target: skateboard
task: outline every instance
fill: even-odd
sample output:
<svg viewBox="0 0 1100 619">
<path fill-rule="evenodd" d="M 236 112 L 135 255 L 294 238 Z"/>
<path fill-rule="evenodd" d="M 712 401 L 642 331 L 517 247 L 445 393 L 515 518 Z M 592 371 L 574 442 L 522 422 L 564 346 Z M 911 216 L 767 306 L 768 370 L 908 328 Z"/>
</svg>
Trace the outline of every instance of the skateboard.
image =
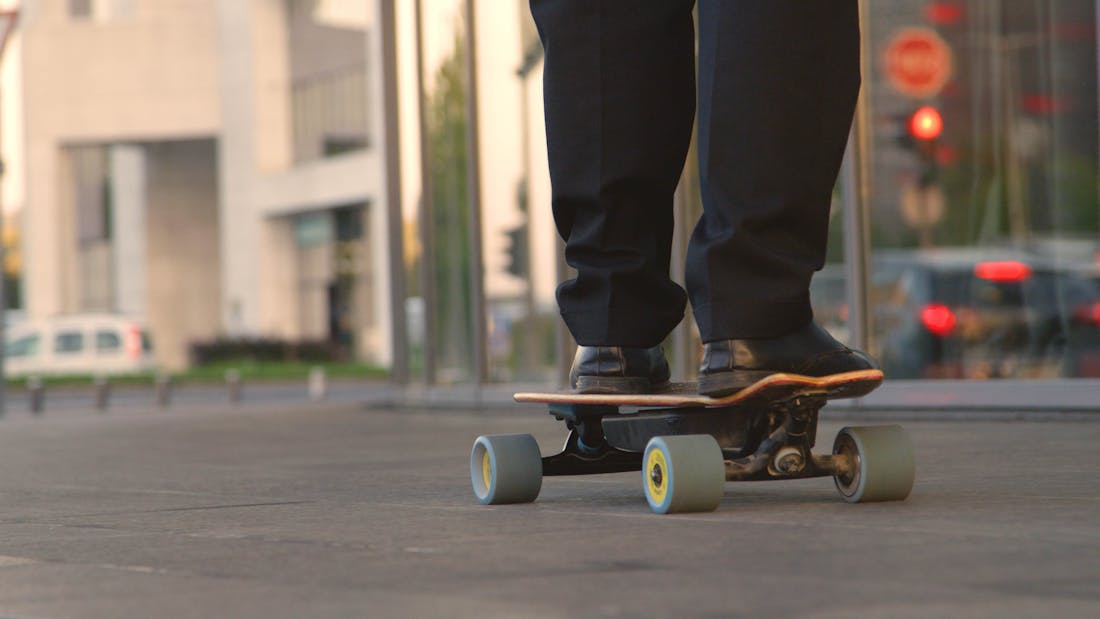
<svg viewBox="0 0 1100 619">
<path fill-rule="evenodd" d="M 561 452 L 544 458 L 534 438 L 528 434 L 478 436 L 471 453 L 470 472 L 474 493 L 481 504 L 531 503 L 538 497 L 543 477 L 641 471 L 644 493 L 649 506 L 657 513 L 714 511 L 722 499 L 725 482 L 832 477 L 842 498 L 849 503 L 905 500 L 915 480 L 913 446 L 905 430 L 898 425 L 845 427 L 836 435 L 831 454 L 813 454 L 819 411 L 831 399 L 862 397 L 876 389 L 884 379 L 881 370 L 865 370 L 817 378 L 791 374 L 773 374 L 733 394 L 721 397 L 698 396 L 696 383 L 674 383 L 660 393 L 637 395 L 578 394 L 573 392 L 515 393 L 515 402 L 545 404 L 553 417 L 566 423 L 569 433 Z"/>
</svg>

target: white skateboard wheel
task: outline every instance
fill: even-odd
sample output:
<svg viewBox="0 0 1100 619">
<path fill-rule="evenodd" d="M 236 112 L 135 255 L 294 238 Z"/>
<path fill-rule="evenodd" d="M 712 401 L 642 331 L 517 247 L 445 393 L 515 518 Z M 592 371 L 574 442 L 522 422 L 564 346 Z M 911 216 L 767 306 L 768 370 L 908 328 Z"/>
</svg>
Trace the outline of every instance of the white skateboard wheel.
<svg viewBox="0 0 1100 619">
<path fill-rule="evenodd" d="M 843 474 L 833 475 L 837 488 L 844 500 L 850 503 L 905 500 L 910 493 L 915 479 L 914 449 L 911 440 L 903 428 L 897 425 L 881 426 L 846 427 L 839 432 L 834 442 L 833 453 L 848 458 L 848 469 Z"/>
</svg>

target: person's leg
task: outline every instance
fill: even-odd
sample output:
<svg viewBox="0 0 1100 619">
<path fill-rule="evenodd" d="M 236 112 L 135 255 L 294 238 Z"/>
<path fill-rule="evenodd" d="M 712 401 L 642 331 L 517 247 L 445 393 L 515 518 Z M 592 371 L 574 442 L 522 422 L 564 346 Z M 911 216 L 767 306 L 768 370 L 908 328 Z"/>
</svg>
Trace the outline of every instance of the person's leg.
<svg viewBox="0 0 1100 619">
<path fill-rule="evenodd" d="M 545 115 L 555 223 L 566 244 L 566 261 L 577 270 L 577 277 L 560 285 L 557 296 L 563 319 L 580 345 L 649 347 L 659 344 L 682 318 L 686 299 L 683 290 L 668 277 L 673 223 L 672 201 L 690 140 L 694 111 L 694 38 L 691 0 L 531 0 L 531 7 L 545 50 Z"/>
<path fill-rule="evenodd" d="M 553 211 L 559 233 L 566 242 L 566 262 L 577 270 L 577 277 L 560 285 L 556 294 L 563 319 L 580 347 L 571 372 L 571 386 L 586 393 L 637 393 L 661 388 L 668 380 L 670 371 L 658 344 L 682 319 L 687 295 L 669 277 L 673 217 L 672 201 L 690 141 L 695 105 L 693 0 L 531 0 L 531 7 L 545 51 L 544 96 Z"/>
<path fill-rule="evenodd" d="M 813 328 L 809 294 L 810 276 L 824 264 L 831 195 L 847 140 L 860 83 L 858 0 L 810 2 L 803 0 L 700 0 L 699 157 L 704 214 L 693 233 L 687 257 L 687 283 L 702 338 L 707 344 L 699 389 L 710 394 L 733 391 L 770 370 L 791 371 L 802 368 L 806 360 L 839 345 Z M 794 343 L 787 342 L 769 362 L 763 350 L 746 349 L 743 342 L 775 340 L 801 333 Z M 744 369 L 746 365 L 758 371 L 729 376 L 722 371 Z"/>
</svg>

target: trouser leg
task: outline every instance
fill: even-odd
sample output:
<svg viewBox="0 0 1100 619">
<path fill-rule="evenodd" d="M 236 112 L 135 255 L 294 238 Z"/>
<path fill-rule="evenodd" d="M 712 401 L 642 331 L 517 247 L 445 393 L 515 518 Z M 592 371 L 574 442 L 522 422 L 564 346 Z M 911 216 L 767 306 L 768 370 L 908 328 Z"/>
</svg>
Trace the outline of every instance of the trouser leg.
<svg viewBox="0 0 1100 619">
<path fill-rule="evenodd" d="M 831 194 L 846 144 L 859 87 L 859 30 L 857 0 L 699 0 L 699 158 L 704 215 L 693 232 L 687 259 L 687 286 L 703 341 L 782 336 L 812 320 L 808 291 L 811 275 L 824 264 Z"/>
<path fill-rule="evenodd" d="M 673 226 L 672 200 L 690 140 L 695 105 L 693 0 L 531 0 L 531 7 L 545 50 L 545 107 L 553 210 L 557 229 L 566 243 L 566 261 L 577 270 L 577 277 L 559 286 L 557 297 L 564 320 L 578 344 L 587 345 L 651 346 L 660 342 L 682 318 L 687 295 L 668 277 Z"/>
</svg>

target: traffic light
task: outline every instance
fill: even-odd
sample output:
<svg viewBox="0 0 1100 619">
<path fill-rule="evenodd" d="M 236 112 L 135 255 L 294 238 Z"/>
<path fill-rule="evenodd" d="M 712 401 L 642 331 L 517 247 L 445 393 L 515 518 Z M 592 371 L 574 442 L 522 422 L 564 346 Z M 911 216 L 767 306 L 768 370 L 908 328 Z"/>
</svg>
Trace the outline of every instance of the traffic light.
<svg viewBox="0 0 1100 619">
<path fill-rule="evenodd" d="M 915 139 L 923 141 L 934 140 L 939 137 L 942 132 L 943 126 L 943 120 L 938 110 L 931 106 L 926 105 L 917 109 L 910 117 L 909 122 L 909 132 Z"/>
<path fill-rule="evenodd" d="M 528 224 L 525 222 L 505 232 L 509 239 L 507 272 L 516 277 L 526 279 L 529 275 Z"/>
<path fill-rule="evenodd" d="M 940 112 L 934 106 L 926 105 L 916 109 L 907 119 L 907 142 L 912 147 L 916 154 L 919 166 L 918 175 L 918 187 L 927 187 L 938 182 L 938 139 L 942 133 L 944 125 Z"/>
</svg>

